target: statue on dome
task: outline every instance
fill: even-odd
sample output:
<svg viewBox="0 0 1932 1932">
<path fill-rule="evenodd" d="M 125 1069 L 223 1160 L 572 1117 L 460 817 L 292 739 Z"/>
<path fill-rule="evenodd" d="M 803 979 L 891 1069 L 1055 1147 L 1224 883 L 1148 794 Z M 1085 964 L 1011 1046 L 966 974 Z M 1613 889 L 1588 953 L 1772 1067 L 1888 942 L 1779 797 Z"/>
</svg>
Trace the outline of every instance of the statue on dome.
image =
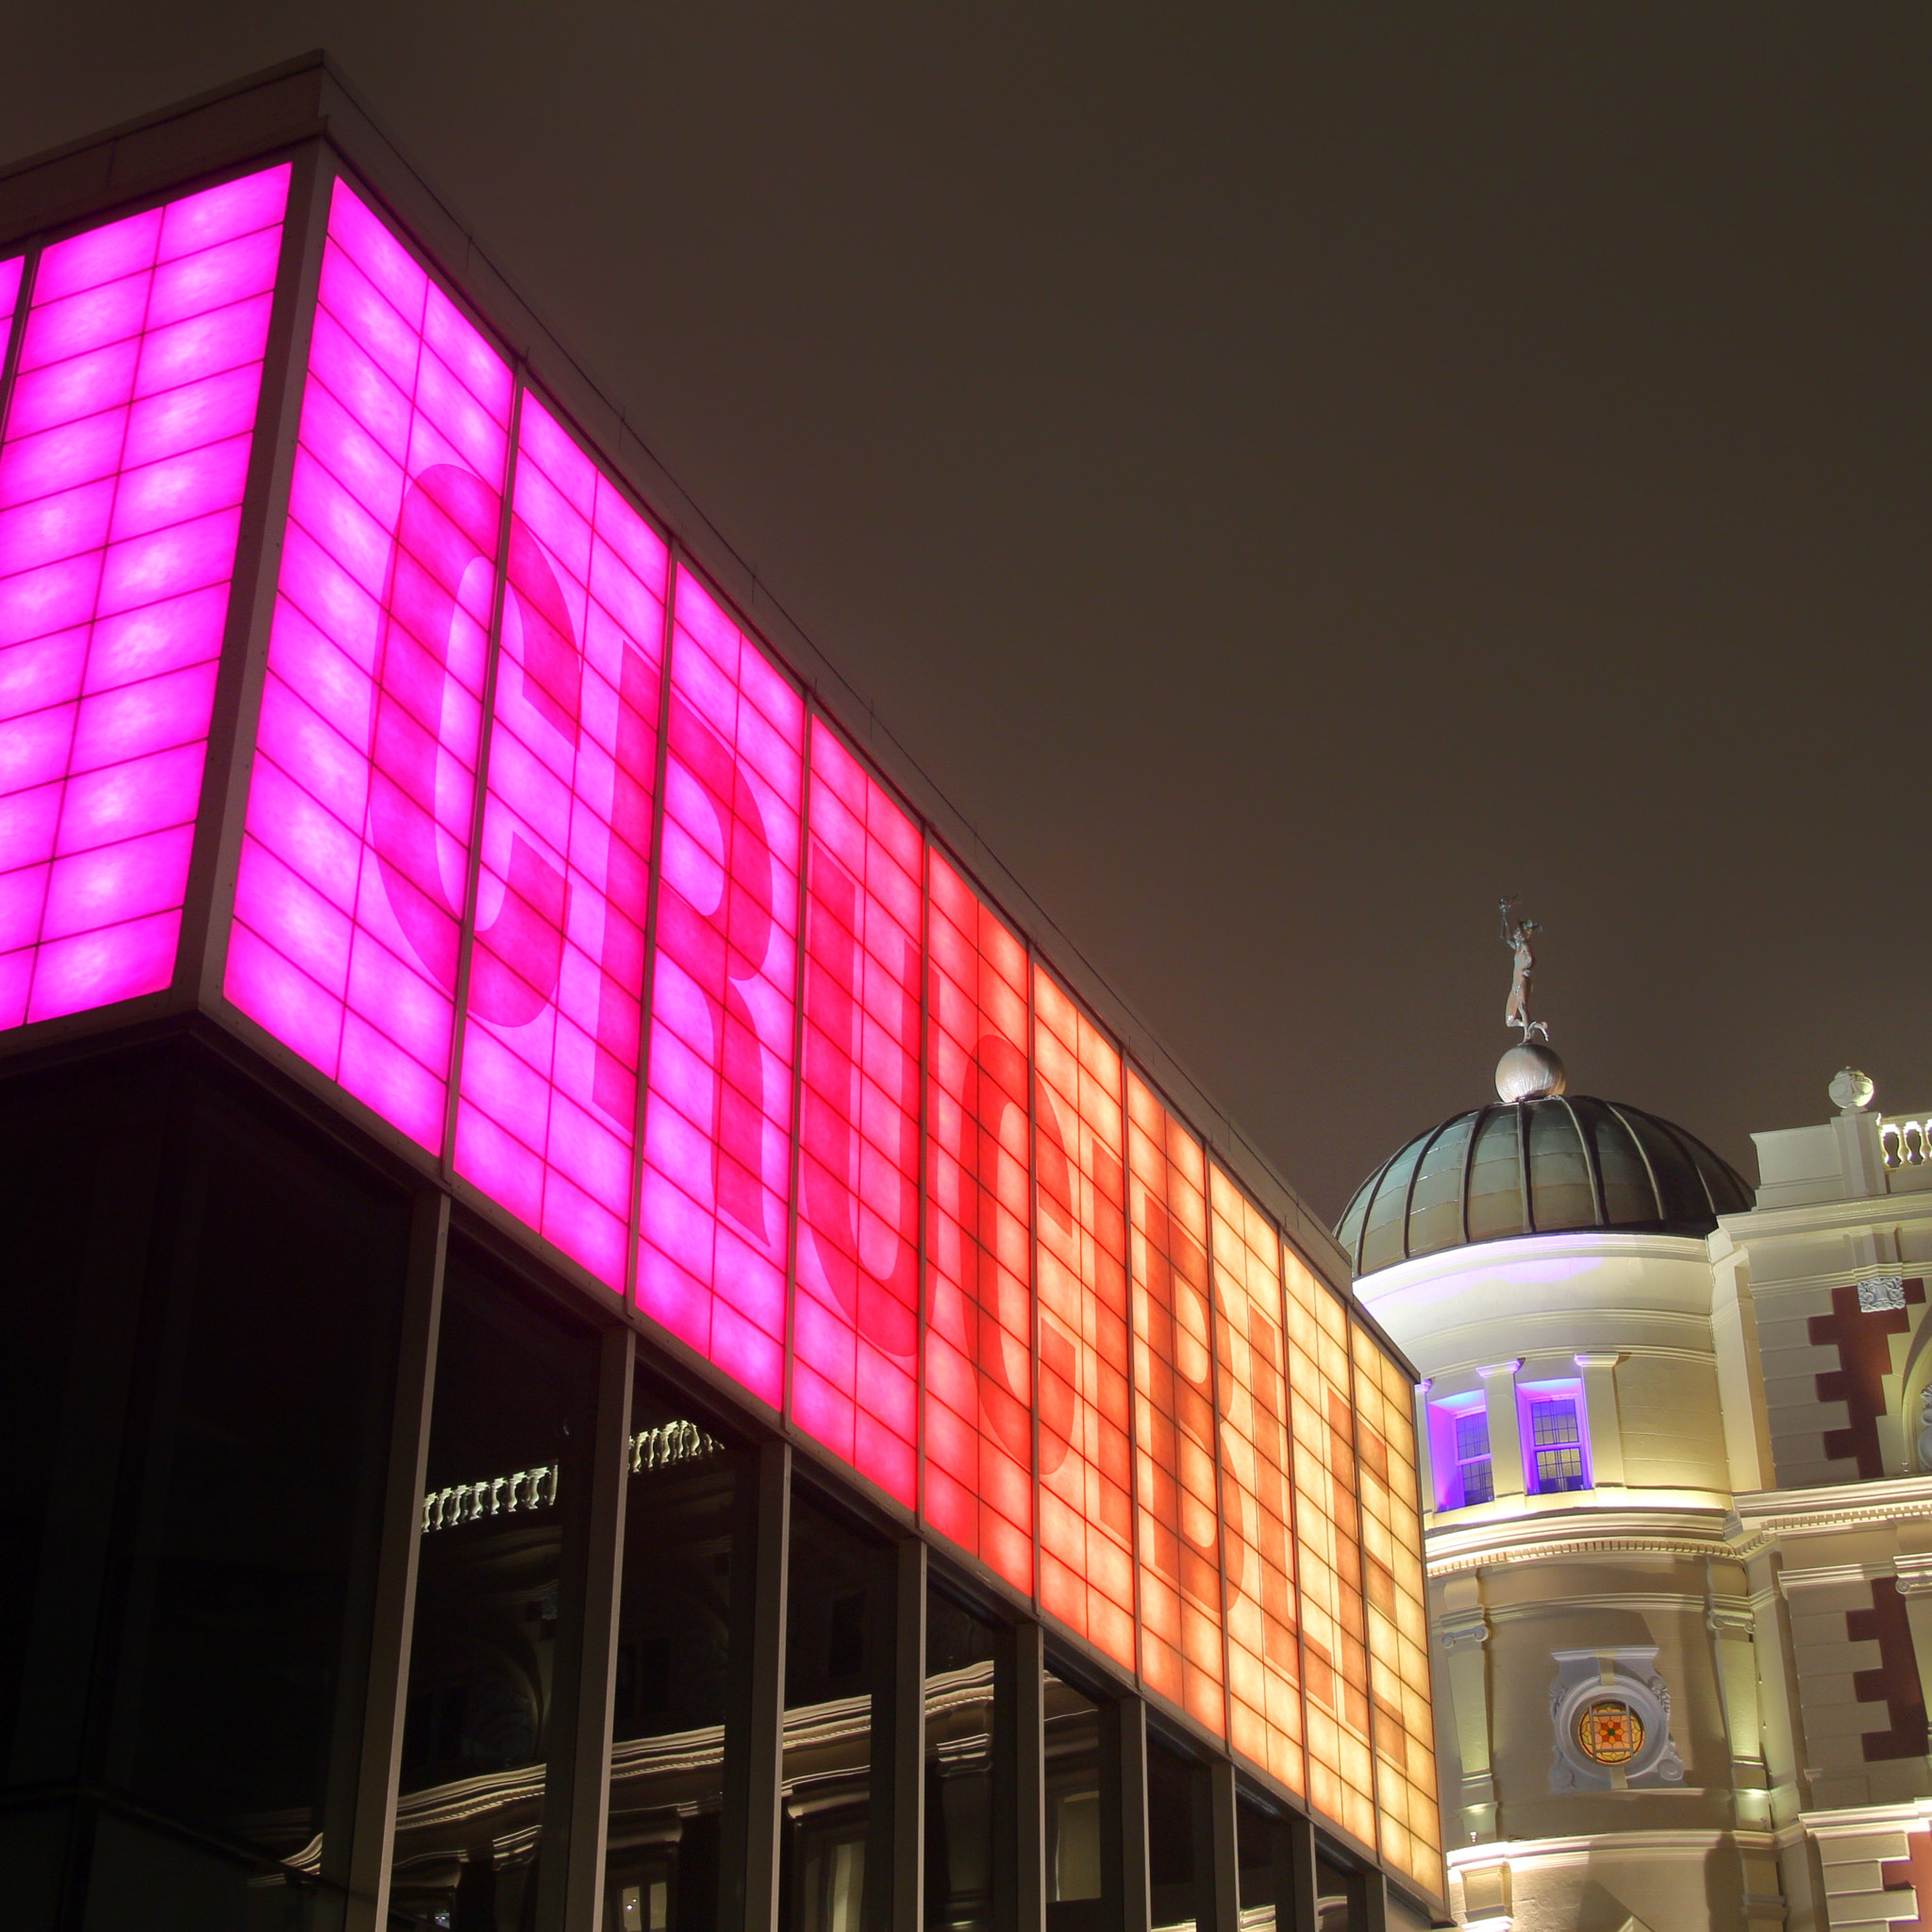
<svg viewBox="0 0 1932 1932">
<path fill-rule="evenodd" d="M 1499 902 L 1503 943 L 1511 949 L 1513 963 L 1512 978 L 1506 1009 L 1506 1024 L 1522 1028 L 1524 1045 L 1533 1040 L 1548 1041 L 1548 1025 L 1529 1019 L 1529 997 L 1535 960 L 1530 937 L 1542 929 L 1540 923 L 1527 918 L 1516 919 L 1513 912 L 1518 902 L 1514 897 L 1505 896 Z"/>
</svg>

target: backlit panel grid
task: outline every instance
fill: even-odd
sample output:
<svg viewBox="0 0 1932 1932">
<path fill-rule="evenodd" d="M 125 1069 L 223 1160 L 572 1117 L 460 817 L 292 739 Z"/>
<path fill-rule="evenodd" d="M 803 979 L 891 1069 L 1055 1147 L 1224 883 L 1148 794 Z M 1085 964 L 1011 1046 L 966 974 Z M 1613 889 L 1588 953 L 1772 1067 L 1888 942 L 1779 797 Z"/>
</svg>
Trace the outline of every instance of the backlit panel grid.
<svg viewBox="0 0 1932 1932">
<path fill-rule="evenodd" d="M 507 587 L 496 668 L 455 1152 L 456 1169 L 614 1290 L 624 1291 L 630 1214 L 647 879 L 657 756 L 667 551 L 663 541 L 555 420 L 527 393 L 522 403 Z"/>
<path fill-rule="evenodd" d="M 1146 1683 L 1219 1736 L 1224 1732 L 1221 1554 L 1217 1492 L 1212 1341 L 1208 1282 L 1206 1179 L 1202 1148 L 1131 1072 L 1128 1080 L 1128 1163 L 1132 1233 L 1136 1457 L 1139 1535 L 1141 1676 Z"/>
<path fill-rule="evenodd" d="M 40 256 L 0 451 L 0 1027 L 63 1015 L 166 988 L 173 976 L 291 174 L 284 164 L 56 242 Z M 22 276 L 18 258 L 0 270 L 0 303 L 11 320 Z"/>
<path fill-rule="evenodd" d="M 793 1306 L 792 1407 L 799 1425 L 909 1508 L 917 1506 L 922 834 L 829 729 L 812 726 L 797 1258 Z"/>
<path fill-rule="evenodd" d="M 1210 1169 L 1211 1238 L 1215 1285 L 1216 1345 L 1220 1371 L 1223 1531 L 1225 1566 L 1230 1742 L 1298 1794 L 1306 1790 L 1299 1631 L 1295 1607 L 1291 1461 L 1279 1238 L 1274 1225 L 1218 1165 Z"/>
<path fill-rule="evenodd" d="M 638 1305 L 774 1408 L 783 1400 L 800 824 L 805 720 L 802 699 L 688 570 L 678 571 L 651 1024 L 641 1221 L 638 1235 Z"/>
<path fill-rule="evenodd" d="M 1038 1235 L 1041 1605 L 1128 1671 L 1135 1671 L 1130 1340 L 1124 1159 L 1124 1139 L 1121 1058 L 1112 1043 L 1037 965 L 1033 973 Z"/>
<path fill-rule="evenodd" d="M 9 344 L 12 323 L 16 313 L 25 270 L 25 258 L 20 255 L 0 260 L 0 358 L 4 356 Z M 6 397 L 0 394 L 0 411 L 4 411 Z"/>
<path fill-rule="evenodd" d="M 1384 1857 L 1438 1896 L 1443 1890 L 1430 1688 L 1412 1387 L 1407 1374 L 1359 1324 L 1351 1324 L 1365 1584 L 1381 1847 Z"/>
<path fill-rule="evenodd" d="M 334 184 L 280 565 L 225 988 L 239 1009 L 426 1150 L 441 1150 L 485 665 L 512 398 L 510 370 L 345 183 Z"/>
<path fill-rule="evenodd" d="M 1376 1842 L 1366 1640 L 1357 1513 L 1346 1314 L 1338 1300 L 1290 1250 L 1284 1249 L 1297 1565 L 1303 1645 L 1308 1796 L 1314 1807 L 1371 1847 Z"/>
<path fill-rule="evenodd" d="M 929 1088 L 925 1517 L 930 1524 L 1024 1593 L 1033 1590 L 1033 1441 L 1031 1227 L 1025 948 L 936 852 L 929 859 Z"/>
</svg>

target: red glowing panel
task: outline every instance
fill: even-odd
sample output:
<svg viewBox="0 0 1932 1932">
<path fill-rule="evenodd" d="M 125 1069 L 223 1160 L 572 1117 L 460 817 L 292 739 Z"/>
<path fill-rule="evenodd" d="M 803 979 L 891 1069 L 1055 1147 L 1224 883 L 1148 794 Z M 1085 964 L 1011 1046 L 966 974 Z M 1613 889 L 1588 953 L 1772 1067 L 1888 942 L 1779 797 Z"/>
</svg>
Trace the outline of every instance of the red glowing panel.
<svg viewBox="0 0 1932 1932">
<path fill-rule="evenodd" d="M 1221 1555 L 1217 1498 L 1214 1376 L 1208 1276 L 1206 1178 L 1202 1147 L 1131 1073 L 1128 1081 L 1128 1170 L 1131 1216 L 1137 1490 L 1139 1508 L 1141 1675 L 1146 1684 L 1219 1735 L 1224 1730 Z"/>
<path fill-rule="evenodd" d="M 1307 1792 L 1313 1807 L 1372 1847 L 1376 1841 L 1370 1724 L 1369 1679 L 1357 1495 L 1347 1318 L 1340 1301 L 1291 1250 L 1284 1249 L 1298 1588 L 1303 1645 Z"/>
<path fill-rule="evenodd" d="M 509 369 L 347 184 L 334 185 L 282 550 L 225 976 L 226 998 L 277 1039 L 426 1150 L 441 1149 L 490 622 L 494 593 L 512 393 Z"/>
<path fill-rule="evenodd" d="M 1380 1845 L 1384 1857 L 1439 1897 L 1443 1890 L 1416 1452 L 1414 1389 L 1407 1375 L 1360 1323 L 1351 1323 L 1365 1593 Z"/>
<path fill-rule="evenodd" d="M 639 1306 L 774 1407 L 782 1403 L 804 709 L 801 698 L 687 570 L 677 573 L 652 1013 L 637 1291 Z"/>
<path fill-rule="evenodd" d="M 929 1058 L 925 1516 L 928 1523 L 1024 1592 L 1033 1589 L 1033 1440 L 1031 1230 L 1026 948 L 936 852 L 929 859 Z"/>
<path fill-rule="evenodd" d="M 1130 1673 L 1136 1669 L 1129 1317 L 1121 1058 L 1110 1042 L 1042 970 L 1034 973 L 1038 1230 L 1041 1605 Z"/>
<path fill-rule="evenodd" d="M 613 1289 L 624 1291 L 630 1214 L 646 892 L 660 695 L 667 546 L 582 450 L 527 392 L 521 407 L 506 591 L 496 660 L 455 1147 L 456 1169 Z"/>
<path fill-rule="evenodd" d="M 165 989 L 172 979 L 255 422 L 290 173 L 284 164 L 57 242 L 39 258 L 0 454 L 0 1026 L 53 1017 Z M 22 273 L 17 259 L 0 268 L 0 307 L 14 309 Z"/>
<path fill-rule="evenodd" d="M 1221 1402 L 1222 1520 L 1225 1571 L 1230 1742 L 1297 1794 L 1306 1789 L 1301 1697 L 1301 1654 L 1295 1602 L 1289 1410 L 1278 1236 L 1273 1224 L 1218 1166 L 1210 1168 L 1211 1240 Z"/>
<path fill-rule="evenodd" d="M 797 1258 L 792 1315 L 792 1408 L 799 1425 L 908 1507 L 916 1507 L 921 867 L 921 832 L 823 724 L 814 723 L 811 739 Z"/>
</svg>

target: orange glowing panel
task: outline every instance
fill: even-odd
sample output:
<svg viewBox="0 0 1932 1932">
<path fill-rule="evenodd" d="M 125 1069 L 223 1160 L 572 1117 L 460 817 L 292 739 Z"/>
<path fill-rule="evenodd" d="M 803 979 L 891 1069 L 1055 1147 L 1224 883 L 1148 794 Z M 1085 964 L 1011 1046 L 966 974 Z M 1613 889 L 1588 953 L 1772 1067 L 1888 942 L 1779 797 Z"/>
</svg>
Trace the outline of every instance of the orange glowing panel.
<svg viewBox="0 0 1932 1932">
<path fill-rule="evenodd" d="M 1315 1808 L 1372 1848 L 1377 1842 L 1370 1725 L 1369 1678 L 1357 1500 L 1347 1318 L 1339 1299 L 1286 1247 L 1284 1253 L 1298 1584 L 1303 1641 L 1307 1794 Z"/>
<path fill-rule="evenodd" d="M 1025 947 L 937 853 L 931 853 L 928 895 L 928 1053 L 926 1432 L 924 1510 L 925 1521 L 1024 1592 L 1033 1590 L 1033 1446 L 1031 1227 Z"/>
<path fill-rule="evenodd" d="M 1273 1224 L 1218 1166 L 1210 1169 L 1211 1240 L 1215 1294 L 1215 1332 L 1221 1392 L 1222 1520 L 1225 1569 L 1230 1742 L 1296 1793 L 1305 1792 L 1300 1639 L 1295 1606 L 1289 1412 L 1278 1235 Z"/>
<path fill-rule="evenodd" d="M 1444 1891 L 1435 1762 L 1412 1387 L 1407 1374 L 1359 1324 L 1352 1324 L 1364 1569 L 1377 1794 L 1383 1857 L 1438 1897 Z"/>
<path fill-rule="evenodd" d="M 1128 1671 L 1135 1669 L 1129 1317 L 1121 1058 L 1115 1048 L 1042 970 L 1034 974 L 1038 1226 L 1041 1606 Z"/>
<path fill-rule="evenodd" d="M 1218 1735 L 1224 1733 L 1221 1557 L 1217 1497 L 1213 1360 L 1208 1282 L 1206 1179 L 1202 1147 L 1131 1073 L 1128 1081 L 1128 1157 L 1131 1235 L 1141 1675 L 1146 1684 Z"/>
</svg>

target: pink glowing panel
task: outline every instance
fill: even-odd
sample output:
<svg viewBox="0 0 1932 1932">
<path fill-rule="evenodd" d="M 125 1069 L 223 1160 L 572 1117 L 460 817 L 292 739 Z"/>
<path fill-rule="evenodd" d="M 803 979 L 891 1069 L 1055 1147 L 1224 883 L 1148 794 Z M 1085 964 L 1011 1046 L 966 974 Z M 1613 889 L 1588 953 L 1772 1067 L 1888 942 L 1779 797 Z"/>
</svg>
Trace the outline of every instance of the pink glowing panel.
<svg viewBox="0 0 1932 1932">
<path fill-rule="evenodd" d="M 802 699 L 687 570 L 677 578 L 651 1024 L 637 1290 L 638 1305 L 767 1404 L 782 1402 L 804 721 Z"/>
<path fill-rule="evenodd" d="M 921 839 L 918 829 L 821 722 L 812 727 L 797 1265 L 793 1303 L 792 1406 L 800 1425 L 907 1507 L 916 1507 Z"/>
<path fill-rule="evenodd" d="M 1041 1604 L 1130 1673 L 1136 1669 L 1130 1344 L 1124 1156 L 1124 1129 L 1122 1059 L 1113 1045 L 1047 974 L 1037 967 L 1033 977 L 1038 1220 Z"/>
<path fill-rule="evenodd" d="M 423 1147 L 441 1148 L 489 625 L 492 605 L 512 392 L 509 369 L 343 180 L 333 192 L 280 566 L 225 979 L 226 996 L 238 1008 Z"/>
<path fill-rule="evenodd" d="M 1030 1187 L 1027 958 L 1025 947 L 941 858 L 929 859 L 926 1434 L 926 1521 L 1024 1592 L 1033 1590 L 1033 1310 Z"/>
<path fill-rule="evenodd" d="M 256 414 L 290 172 L 285 164 L 55 243 L 40 257 L 0 452 L 0 1026 L 56 1017 L 166 988 L 173 973 Z M 0 316 L 12 317 L 22 284 L 19 259 L 0 264 Z"/>
<path fill-rule="evenodd" d="M 660 697 L 666 546 L 606 475 L 532 397 L 521 407 L 507 588 L 497 658 L 455 1154 L 457 1170 L 620 1292 L 624 1290 L 629 1225 L 647 875 Z"/>
<path fill-rule="evenodd" d="M 1224 1729 L 1221 1558 L 1216 1473 L 1216 1417 L 1210 1311 L 1208 1295 L 1206 1174 L 1202 1148 L 1188 1128 L 1138 1078 L 1128 1075 L 1128 1161 L 1131 1224 L 1141 1674 L 1144 1682 L 1219 1736 Z"/>
</svg>

